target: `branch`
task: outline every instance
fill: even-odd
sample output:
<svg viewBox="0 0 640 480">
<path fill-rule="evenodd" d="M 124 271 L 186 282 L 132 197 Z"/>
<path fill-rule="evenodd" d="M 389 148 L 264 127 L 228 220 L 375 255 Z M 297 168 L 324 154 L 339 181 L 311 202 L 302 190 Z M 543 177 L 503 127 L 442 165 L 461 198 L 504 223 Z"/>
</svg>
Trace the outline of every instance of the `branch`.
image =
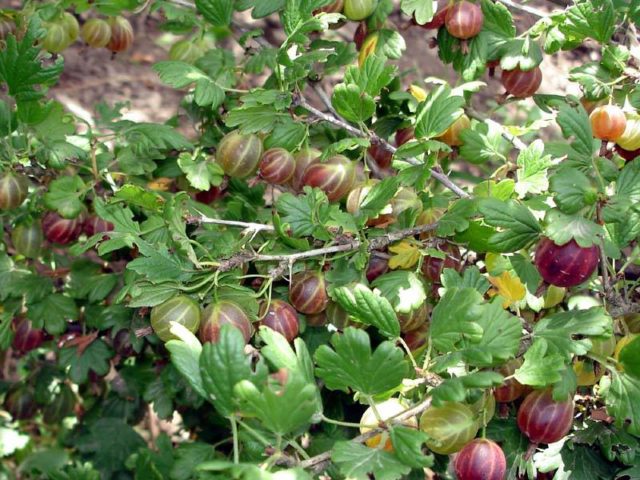
<svg viewBox="0 0 640 480">
<path fill-rule="evenodd" d="M 418 415 L 430 407 L 432 402 L 431 396 L 423 400 L 423 401 L 393 417 L 384 422 L 391 425 L 400 424 L 410 418 Z M 299 463 L 299 466 L 303 468 L 308 468 L 316 466 L 330 460 L 332 451 L 330 450 Z M 379 428 L 371 430 L 358 436 L 354 437 L 351 441 L 359 443 L 363 443 L 367 440 L 374 437 L 379 434 L 388 429 L 386 425 Z M 441 378 L 438 383 L 441 383 Z"/>
<path fill-rule="evenodd" d="M 547 13 L 541 10 L 531 7 L 517 3 L 511 0 L 496 0 L 499 2 L 515 10 L 518 10 L 538 17 L 543 18 L 547 17 Z"/>
<path fill-rule="evenodd" d="M 201 217 L 190 217 L 186 219 L 187 223 L 213 224 L 222 225 L 241 228 L 246 230 L 249 232 L 254 232 L 267 231 L 271 232 L 276 231 L 272 225 L 256 223 L 237 221 L 225 220 L 208 217 L 200 212 L 197 213 L 201 213 Z"/>
<path fill-rule="evenodd" d="M 220 263 L 219 271 L 228 271 L 241 266 L 246 263 L 253 262 L 281 262 L 280 269 L 285 261 L 289 266 L 297 261 L 308 258 L 323 256 L 330 254 L 357 250 L 366 243 L 358 239 L 354 239 L 347 242 L 336 245 L 289 254 L 263 254 L 247 252 L 241 252 Z M 383 248 L 399 240 L 431 231 L 437 229 L 437 222 L 432 224 L 422 225 L 389 233 L 372 239 L 368 242 L 367 249 L 368 252 Z"/>
<path fill-rule="evenodd" d="M 294 100 L 294 104 L 306 109 L 309 113 L 315 117 L 344 129 L 354 136 L 361 138 L 369 138 L 373 144 L 378 144 L 391 153 L 395 153 L 398 149 L 384 139 L 372 132 L 368 133 L 354 127 L 338 117 L 322 112 L 308 103 L 302 95 L 298 94 Z M 432 176 L 444 186 L 462 198 L 468 198 L 471 196 L 451 181 L 447 175 L 442 172 L 432 168 L 430 171 Z M 417 167 L 424 164 L 416 158 L 408 158 L 404 161 Z"/>
</svg>

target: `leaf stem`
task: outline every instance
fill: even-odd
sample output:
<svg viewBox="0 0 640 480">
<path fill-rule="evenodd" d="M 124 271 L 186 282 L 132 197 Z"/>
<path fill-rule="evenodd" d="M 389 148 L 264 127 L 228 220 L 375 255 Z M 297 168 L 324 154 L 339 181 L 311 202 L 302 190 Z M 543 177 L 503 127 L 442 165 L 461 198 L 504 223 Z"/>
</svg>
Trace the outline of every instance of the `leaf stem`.
<svg viewBox="0 0 640 480">
<path fill-rule="evenodd" d="M 229 418 L 230 420 L 233 439 L 233 452 L 234 464 L 239 464 L 239 444 L 237 424 L 235 415 L 231 415 Z"/>
</svg>

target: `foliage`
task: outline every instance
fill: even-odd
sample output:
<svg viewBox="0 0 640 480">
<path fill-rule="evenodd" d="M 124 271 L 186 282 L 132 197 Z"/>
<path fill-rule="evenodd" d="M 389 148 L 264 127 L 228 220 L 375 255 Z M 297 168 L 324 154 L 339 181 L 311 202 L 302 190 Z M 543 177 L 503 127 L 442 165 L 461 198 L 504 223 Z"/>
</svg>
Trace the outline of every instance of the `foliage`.
<svg viewBox="0 0 640 480">
<path fill-rule="evenodd" d="M 393 479 L 448 475 L 448 458 L 427 447 L 462 438 L 456 419 L 441 412 L 464 411 L 464 433 L 480 431 L 501 446 L 510 479 L 553 473 L 555 479 L 638 478 L 640 458 L 640 283 L 640 153 L 593 137 L 603 127 L 589 112 L 601 105 L 619 106 L 626 145 L 637 144 L 640 62 L 632 32 L 640 26 L 640 9 L 634 0 L 579 0 L 549 13 L 506 0 L 474 0 L 478 35 L 462 40 L 454 36 L 448 3 L 428 0 L 135 0 L 104 2 L 38 0 L 19 10 L 0 10 L 0 214 L 4 235 L 0 244 L 0 450 L 2 478 L 104 479 L 245 479 L 316 478 Z M 98 104 L 90 122 L 77 117 L 49 93 L 63 74 L 65 51 L 82 37 L 86 56 L 106 47 L 118 63 L 136 43 L 133 17 L 146 14 L 177 40 L 168 57 L 152 66 L 161 83 L 184 94 L 178 112 L 163 124 L 128 120 L 121 105 Z M 555 402 L 573 398 L 577 408 L 570 434 L 555 444 L 531 446 L 515 421 L 521 398 L 495 408 L 494 388 L 549 389 Z M 585 61 L 565 75 L 581 98 L 548 90 L 542 61 L 568 50 Z M 457 73 L 455 84 L 405 69 L 414 48 L 427 49 L 427 36 L 441 61 Z M 267 184 L 261 152 L 276 148 L 290 151 L 296 164 L 277 165 L 279 185 Z M 295 273 L 314 272 L 309 287 L 296 289 L 295 308 L 319 313 L 303 315 L 287 302 Z M 407 408 L 391 419 L 378 410 L 392 396 Z M 511 91 L 492 102 L 497 68 Z M 419 47 L 406 45 L 404 37 L 408 25 L 425 35 Z M 204 307 L 223 301 L 238 306 L 210 317 Z M 357 26 L 347 18 L 370 14 L 358 24 L 353 43 L 344 39 Z M 370 426 L 360 419 L 368 407 L 380 422 Z M 517 23 L 525 11 L 537 21 Z"/>
</svg>

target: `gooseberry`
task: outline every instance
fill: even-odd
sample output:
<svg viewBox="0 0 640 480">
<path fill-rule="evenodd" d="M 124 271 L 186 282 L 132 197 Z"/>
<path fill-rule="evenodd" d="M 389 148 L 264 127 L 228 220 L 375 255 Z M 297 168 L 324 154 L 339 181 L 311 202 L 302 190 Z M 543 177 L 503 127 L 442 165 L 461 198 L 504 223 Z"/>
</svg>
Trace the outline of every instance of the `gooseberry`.
<svg viewBox="0 0 640 480">
<path fill-rule="evenodd" d="M 26 176 L 14 173 L 5 173 L 0 178 L 0 210 L 7 210 L 19 207 L 27 197 L 29 185 L 29 181 Z"/>
<path fill-rule="evenodd" d="M 349 159 L 341 155 L 335 155 L 324 163 L 316 163 L 309 165 L 305 171 L 302 182 L 305 185 L 319 188 L 325 192 L 329 201 L 337 201 L 347 195 L 354 185 L 356 178 L 354 165 Z"/>
<path fill-rule="evenodd" d="M 34 221 L 28 224 L 20 224 L 13 228 L 11 235 L 12 244 L 17 252 L 27 258 L 37 258 L 41 252 L 41 248 L 44 237 L 41 225 L 39 221 Z"/>
<path fill-rule="evenodd" d="M 294 173 L 290 181 L 290 183 L 293 189 L 298 192 L 302 190 L 304 173 L 308 166 L 314 163 L 319 163 L 319 157 L 321 156 L 321 152 L 314 148 L 304 148 L 294 155 L 295 165 Z"/>
<path fill-rule="evenodd" d="M 483 438 L 478 438 L 467 444 L 457 455 L 454 462 L 454 467 L 458 480 L 503 480 L 506 476 L 506 468 L 507 470 L 506 458 L 503 451 L 499 445 L 491 440 Z"/>
<path fill-rule="evenodd" d="M 299 331 L 299 320 L 295 309 L 289 303 L 277 299 L 273 299 L 269 302 L 266 301 L 261 304 L 260 316 L 262 319 L 261 324 L 281 334 L 290 342 L 294 340 L 297 336 Z"/>
<path fill-rule="evenodd" d="M 457 119 L 456 119 L 452 125 L 441 135 L 437 139 L 450 146 L 461 146 L 463 143 L 460 137 L 460 133 L 465 130 L 470 128 L 471 123 L 469 117 L 464 114 Z"/>
<path fill-rule="evenodd" d="M 45 336 L 43 330 L 32 328 L 32 322 L 27 318 L 16 318 L 13 323 L 14 331 L 14 337 L 12 343 L 13 349 L 21 353 L 26 353 L 39 347 L 44 342 Z"/>
<path fill-rule="evenodd" d="M 93 48 L 105 48 L 111 39 L 111 27 L 106 21 L 98 18 L 93 18 L 86 21 L 81 28 L 81 34 L 82 38 L 86 44 Z"/>
<path fill-rule="evenodd" d="M 560 440 L 570 431 L 573 421 L 573 413 L 574 405 L 572 397 L 559 402 L 553 400 L 551 389 L 533 390 L 527 395 L 519 408 L 517 416 L 517 423 L 520 431 L 535 443 L 553 443 Z"/>
<path fill-rule="evenodd" d="M 445 26 L 448 32 L 454 37 L 464 40 L 474 37 L 481 31 L 483 25 L 484 17 L 481 8 L 476 4 L 463 0 L 448 8 L 445 19 Z"/>
<path fill-rule="evenodd" d="M 181 324 L 194 334 L 197 331 L 201 320 L 201 312 L 200 307 L 194 300 L 187 296 L 183 295 L 178 295 L 156 306 L 151 309 L 151 325 L 155 333 L 162 341 L 166 342 L 178 338 L 170 332 L 171 322 L 175 322 Z"/>
<path fill-rule="evenodd" d="M 456 452 L 475 437 L 479 428 L 479 423 L 471 409 L 466 405 L 459 403 L 448 403 L 438 407 L 432 406 L 424 411 L 420 419 L 420 429 L 428 434 L 430 438 L 427 442 L 427 446 L 436 453 L 447 455 Z"/>
<path fill-rule="evenodd" d="M 42 227 L 45 238 L 50 242 L 60 244 L 62 245 L 70 243 L 76 240 L 82 232 L 83 224 L 83 217 L 81 216 L 71 219 L 64 218 L 54 212 L 47 212 L 42 220 Z"/>
<path fill-rule="evenodd" d="M 361 435 L 372 430 L 371 426 L 378 425 L 379 421 L 386 421 L 404 412 L 409 407 L 403 402 L 396 398 L 389 398 L 389 399 L 369 407 L 363 414 L 360 420 L 361 425 L 360 429 Z M 371 448 L 377 448 L 382 440 L 383 432 L 370 438 L 365 441 L 366 445 Z M 417 421 L 415 417 L 410 417 L 402 421 L 402 425 L 412 428 L 417 428 Z M 383 447 L 384 450 L 389 452 L 393 451 L 392 443 L 388 435 L 386 441 Z M 376 411 L 380 418 L 376 417 Z"/>
<path fill-rule="evenodd" d="M 240 331 L 244 337 L 245 343 L 248 343 L 254 331 L 253 326 L 246 312 L 238 305 L 231 301 L 224 300 L 208 305 L 203 312 L 198 334 L 199 338 L 202 342 L 209 342 L 216 343 L 219 339 L 221 327 L 224 325 L 231 325 Z"/>
<path fill-rule="evenodd" d="M 327 306 L 329 300 L 326 288 L 324 274 L 320 272 L 305 271 L 296 274 L 292 277 L 289 287 L 289 300 L 295 309 L 300 312 L 306 314 L 316 314 L 322 312 Z"/>
<path fill-rule="evenodd" d="M 559 287 L 571 287 L 579 285 L 588 279 L 596 269 L 599 261 L 599 248 L 595 245 L 585 248 L 579 246 L 574 240 L 559 246 L 550 239 L 545 237 L 539 243 L 535 253 L 535 264 L 538 271 L 546 282 Z"/>
<path fill-rule="evenodd" d="M 345 15 L 347 19 L 354 21 L 360 21 L 370 16 L 375 10 L 377 8 L 378 0 L 344 0 L 343 14 Z"/>
<path fill-rule="evenodd" d="M 269 183 L 279 185 L 287 183 L 293 177 L 295 170 L 296 162 L 292 154 L 283 148 L 272 148 L 265 151 L 260 159 L 259 168 L 259 174 L 263 179 Z"/>
<path fill-rule="evenodd" d="M 523 71 L 518 68 L 511 70 L 503 70 L 501 76 L 501 80 L 506 92 L 518 98 L 524 98 L 529 97 L 536 93 L 542 82 L 542 70 L 538 67 L 536 67 L 531 70 Z"/>
<path fill-rule="evenodd" d="M 261 158 L 263 151 L 263 146 L 262 142 L 258 136 L 253 134 L 243 134 L 238 130 L 234 130 L 223 137 L 219 144 L 216 156 L 217 161 L 221 166 L 225 174 L 237 178 L 245 178 L 255 173 Z"/>
<path fill-rule="evenodd" d="M 111 37 L 109 42 L 106 47 L 113 52 L 121 52 L 127 50 L 132 45 L 134 38 L 133 28 L 127 19 L 121 16 L 114 17 L 111 17 L 108 22 L 111 29 Z"/>
<path fill-rule="evenodd" d="M 494 395 L 497 402 L 504 403 L 512 402 L 522 396 L 527 388 L 514 378 L 509 378 L 504 381 L 502 385 L 494 390 Z M 505 377 L 511 377 L 514 373 L 522 364 L 522 360 L 518 359 L 511 359 L 497 370 L 501 374 Z"/>
<path fill-rule="evenodd" d="M 624 113 L 621 108 L 615 105 L 604 105 L 594 109 L 589 118 L 591 125 L 594 137 L 606 141 L 615 141 L 625 133 L 626 124 L 626 118 Z"/>
<path fill-rule="evenodd" d="M 460 271 L 462 267 L 461 253 L 459 249 L 456 245 L 449 243 L 445 243 L 437 246 L 437 250 L 442 251 L 445 255 L 445 259 L 429 255 L 424 257 L 422 267 L 422 272 L 425 278 L 435 283 L 440 283 L 440 277 L 444 269 L 449 268 Z"/>
</svg>

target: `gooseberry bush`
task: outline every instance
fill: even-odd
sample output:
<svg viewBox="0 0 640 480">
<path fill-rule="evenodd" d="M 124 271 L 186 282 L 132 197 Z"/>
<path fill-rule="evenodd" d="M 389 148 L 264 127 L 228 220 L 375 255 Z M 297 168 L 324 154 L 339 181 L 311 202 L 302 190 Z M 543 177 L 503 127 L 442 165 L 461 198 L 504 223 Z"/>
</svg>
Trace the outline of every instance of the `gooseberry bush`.
<svg viewBox="0 0 640 480">
<path fill-rule="evenodd" d="M 0 12 L 0 246 L 0 478 L 74 479 L 421 479 L 633 479 L 640 478 L 640 160 L 640 59 L 636 31 L 640 23 L 638 0 L 579 0 L 526 4 L 510 0 L 55 0 L 33 1 Z M 175 115 L 164 123 L 136 122 L 123 117 L 124 104 L 98 103 L 91 121 L 78 117 L 49 92 L 65 69 L 65 51 L 82 45 L 82 56 L 105 50 L 119 63 L 135 48 L 137 15 L 151 16 L 177 40 L 152 67 L 160 82 L 184 95 Z M 402 62 L 432 48 L 455 80 L 450 82 Z M 563 74 L 570 88 L 559 89 L 541 64 L 569 54 L 581 61 Z M 406 46 L 408 32 L 421 40 Z"/>
</svg>

